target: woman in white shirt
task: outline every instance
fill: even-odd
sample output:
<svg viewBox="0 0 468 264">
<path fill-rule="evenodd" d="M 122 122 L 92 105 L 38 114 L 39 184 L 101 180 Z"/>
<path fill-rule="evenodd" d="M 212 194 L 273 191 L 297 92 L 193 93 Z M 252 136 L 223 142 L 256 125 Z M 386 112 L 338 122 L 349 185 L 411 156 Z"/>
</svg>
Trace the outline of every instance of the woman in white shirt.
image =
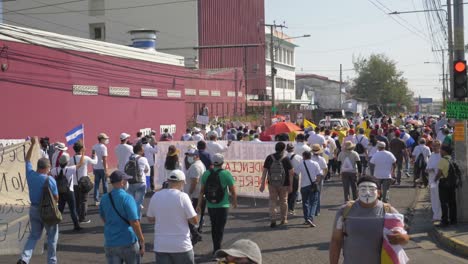
<svg viewBox="0 0 468 264">
<path fill-rule="evenodd" d="M 434 152 L 430 157 L 427 165 L 426 172 L 428 173 L 429 179 L 430 193 L 430 197 L 433 214 L 432 221 L 440 221 L 442 216 L 441 211 L 441 205 L 439 196 L 438 185 L 439 180 L 435 180 L 438 170 L 438 165 L 441 158 L 440 152 L 441 142 L 437 140 L 434 141 L 432 146 Z"/>
<path fill-rule="evenodd" d="M 73 147 L 74 151 L 75 151 L 75 155 L 70 159 L 69 166 L 78 165 L 83 156 L 83 165 L 77 169 L 73 179 L 74 185 L 74 192 L 76 204 L 76 208 L 80 224 L 81 223 L 88 223 L 92 222 L 88 219 L 86 219 L 88 207 L 87 199 L 88 195 L 88 192 L 84 193 L 78 188 L 80 179 L 84 177 L 88 177 L 88 164 L 96 165 L 98 161 L 96 154 L 94 152 L 91 158 L 85 155 L 81 155 L 83 147 L 83 144 L 80 142 L 76 142 Z"/>
</svg>

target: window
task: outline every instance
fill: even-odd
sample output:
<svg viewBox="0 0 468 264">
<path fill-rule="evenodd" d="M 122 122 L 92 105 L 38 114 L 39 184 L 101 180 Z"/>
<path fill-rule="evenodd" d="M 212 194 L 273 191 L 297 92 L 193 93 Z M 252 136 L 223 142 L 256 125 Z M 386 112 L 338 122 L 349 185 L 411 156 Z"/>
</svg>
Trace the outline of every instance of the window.
<svg viewBox="0 0 468 264">
<path fill-rule="evenodd" d="M 105 24 L 103 23 L 94 23 L 96 24 L 91 24 L 89 25 L 90 33 L 90 38 L 94 40 L 100 40 L 105 41 Z"/>
</svg>

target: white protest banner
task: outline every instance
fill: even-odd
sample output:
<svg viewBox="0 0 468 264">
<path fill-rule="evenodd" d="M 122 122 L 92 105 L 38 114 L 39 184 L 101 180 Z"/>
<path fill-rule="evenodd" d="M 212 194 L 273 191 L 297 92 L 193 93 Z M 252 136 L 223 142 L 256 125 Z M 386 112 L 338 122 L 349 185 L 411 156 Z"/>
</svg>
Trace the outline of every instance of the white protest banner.
<svg viewBox="0 0 468 264">
<path fill-rule="evenodd" d="M 258 190 L 263 170 L 263 162 L 269 154 L 273 153 L 276 142 L 260 142 L 238 141 L 233 141 L 224 154 L 225 160 L 223 168 L 227 169 L 235 176 L 238 189 L 238 194 L 242 196 L 247 196 L 264 197 L 268 196 L 268 192 L 260 193 Z M 180 151 L 179 160 L 183 171 L 186 171 L 184 165 L 184 157 L 189 145 L 196 145 L 195 141 L 172 141 L 170 142 L 158 142 L 159 151 L 155 159 L 155 173 L 154 182 L 156 186 L 161 186 L 166 178 L 166 171 L 164 167 L 165 159 L 170 145 L 174 145 Z M 227 146 L 227 141 L 217 141 L 221 146 Z M 210 154 L 210 143 L 208 140 L 207 145 L 207 150 Z"/>
<path fill-rule="evenodd" d="M 209 116 L 199 115 L 197 115 L 196 123 L 198 124 L 202 124 L 204 125 L 209 124 Z"/>
<path fill-rule="evenodd" d="M 25 171 L 25 152 L 30 146 L 30 142 L 16 144 L 0 147 L 0 255 L 20 254 L 22 250 L 31 230 L 28 213 L 30 205 L 29 192 Z M 37 147 L 33 152 L 32 162 L 35 168 L 39 154 L 39 150 Z M 38 242 L 35 253 L 39 254 L 43 252 L 43 240 Z"/>
</svg>

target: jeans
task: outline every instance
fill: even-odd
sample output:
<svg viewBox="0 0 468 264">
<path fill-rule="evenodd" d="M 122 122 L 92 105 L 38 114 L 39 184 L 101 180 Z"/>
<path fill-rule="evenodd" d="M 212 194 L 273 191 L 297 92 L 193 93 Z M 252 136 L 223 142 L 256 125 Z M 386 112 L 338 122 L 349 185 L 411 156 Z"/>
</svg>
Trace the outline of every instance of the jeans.
<svg viewBox="0 0 468 264">
<path fill-rule="evenodd" d="M 187 252 L 173 253 L 155 252 L 155 263 L 158 264 L 194 264 L 195 262 L 193 249 Z"/>
<path fill-rule="evenodd" d="M 311 185 L 300 188 L 302 189 L 301 190 L 302 200 L 303 209 L 303 213 L 305 221 L 309 220 L 313 221 L 314 214 L 315 214 L 318 201 L 318 191 L 314 191 L 314 193 L 311 189 Z"/>
<path fill-rule="evenodd" d="M 65 204 L 68 204 L 69 209 L 72 220 L 75 228 L 79 227 L 79 224 L 77 215 L 75 197 L 74 192 L 70 191 L 66 192 L 68 193 L 59 193 L 59 202 L 58 207 L 59 211 L 63 214 L 65 206 Z"/>
<path fill-rule="evenodd" d="M 288 210 L 290 211 L 294 211 L 294 209 L 296 201 L 298 195 L 299 179 L 298 174 L 296 177 L 296 174 L 293 178 L 293 190 L 292 192 L 288 194 Z"/>
<path fill-rule="evenodd" d="M 352 199 L 355 200 L 357 199 L 357 173 L 355 172 L 342 172 L 341 174 L 344 191 L 344 199 L 346 203 L 350 200 L 349 195 L 349 189 L 351 188 L 352 195 Z"/>
<path fill-rule="evenodd" d="M 86 220 L 87 213 L 88 207 L 87 201 L 88 195 L 88 193 L 84 193 L 82 192 L 78 189 L 78 185 L 74 185 L 74 190 L 76 206 L 77 209 L 76 209 L 78 216 L 78 218 L 80 222 Z"/>
<path fill-rule="evenodd" d="M 363 175 L 367 174 L 366 173 L 366 170 L 368 166 L 368 162 L 366 156 L 360 156 L 361 165 L 360 165 L 362 170 L 361 170 Z"/>
<path fill-rule="evenodd" d="M 95 177 L 94 184 L 94 198 L 95 202 L 99 202 L 99 186 L 102 181 L 103 187 L 103 193 L 107 193 L 107 189 L 108 189 L 106 177 L 104 171 L 104 169 L 94 169 L 93 172 Z"/>
<path fill-rule="evenodd" d="M 213 245 L 213 253 L 214 253 L 221 248 L 221 244 L 223 239 L 224 229 L 227 221 L 228 209 L 230 208 L 208 208 L 208 212 L 210 216 L 211 224 L 211 230 Z"/>
<path fill-rule="evenodd" d="M 391 184 L 393 180 L 391 179 L 376 179 L 378 180 L 381 187 L 380 186 L 382 193 L 382 202 L 387 203 L 389 199 L 389 195 L 388 194 Z"/>
<path fill-rule="evenodd" d="M 369 163 L 370 176 L 374 177 L 375 164 L 371 163 Z"/>
<path fill-rule="evenodd" d="M 276 213 L 277 201 L 279 200 L 280 211 L 281 221 L 283 221 L 287 220 L 287 215 L 288 205 L 287 201 L 288 193 L 288 186 L 275 187 L 269 184 L 268 186 L 269 192 L 269 199 L 270 215 L 271 221 L 276 221 Z"/>
<path fill-rule="evenodd" d="M 138 241 L 134 243 L 129 245 L 124 246 L 110 247 L 105 247 L 105 253 L 107 261 L 108 264 L 120 264 L 124 263 L 129 264 L 140 264 L 139 245 Z"/>
<path fill-rule="evenodd" d="M 44 227 L 47 235 L 48 250 L 47 259 L 48 259 L 47 264 L 53 264 L 57 263 L 56 251 L 58 238 L 58 224 L 50 226 L 44 224 L 41 220 L 39 207 L 31 205 L 29 213 L 31 230 L 26 243 L 25 244 L 21 257 L 24 262 L 29 263 L 30 260 L 37 242 L 40 240 Z"/>
<path fill-rule="evenodd" d="M 441 186 L 441 182 L 445 181 L 442 178 L 439 183 L 439 194 L 441 206 L 442 213 L 442 217 L 441 222 L 444 224 L 456 224 L 457 222 L 457 216 L 456 195 L 456 189 L 454 188 L 448 188 Z"/>
<path fill-rule="evenodd" d="M 141 212 L 141 205 L 143 204 L 144 198 L 146 191 L 146 184 L 144 183 L 136 183 L 132 184 L 129 184 L 129 186 L 127 190 L 127 193 L 134 197 L 135 200 L 137 204 L 137 210 L 139 216 Z"/>
<path fill-rule="evenodd" d="M 403 159 L 397 159 L 396 163 L 397 167 L 397 180 L 396 178 L 397 183 L 400 183 L 401 181 L 402 171 L 403 163 Z"/>
</svg>

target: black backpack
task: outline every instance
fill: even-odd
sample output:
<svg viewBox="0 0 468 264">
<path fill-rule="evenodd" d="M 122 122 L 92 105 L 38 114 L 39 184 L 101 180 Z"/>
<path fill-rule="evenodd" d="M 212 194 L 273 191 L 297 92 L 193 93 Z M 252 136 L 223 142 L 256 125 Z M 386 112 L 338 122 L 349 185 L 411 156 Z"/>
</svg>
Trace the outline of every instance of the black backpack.
<svg viewBox="0 0 468 264">
<path fill-rule="evenodd" d="M 364 136 L 363 135 L 356 145 L 355 150 L 358 154 L 364 154 L 365 150 L 365 149 L 361 142 L 363 140 Z"/>
<path fill-rule="evenodd" d="M 65 169 L 65 173 L 63 172 L 63 168 L 56 168 L 56 170 L 60 169 L 60 171 L 57 176 L 56 181 L 58 192 L 61 194 L 67 193 L 69 190 L 71 183 L 69 183 L 67 177 L 66 178 L 67 169 Z"/>
<path fill-rule="evenodd" d="M 140 169 L 138 163 L 140 156 L 136 155 L 132 155 L 129 159 L 125 166 L 124 171 L 127 175 L 134 177 L 127 182 L 130 184 L 139 183 L 143 182 L 143 173 Z"/>
<path fill-rule="evenodd" d="M 281 157 L 280 159 L 276 159 L 272 153 L 271 157 L 272 161 L 268 170 L 268 183 L 273 186 L 278 187 L 282 187 L 284 184 L 286 177 L 286 173 L 282 162 L 285 157 Z"/>
<path fill-rule="evenodd" d="M 220 203 L 223 199 L 225 194 L 225 189 L 221 184 L 220 178 L 219 177 L 219 173 L 223 170 L 221 169 L 214 171 L 213 169 L 209 169 L 210 173 L 206 181 L 205 186 L 204 194 L 207 201 L 211 203 L 216 204 Z"/>
<path fill-rule="evenodd" d="M 448 159 L 446 159 L 449 163 L 449 169 L 448 174 L 446 180 L 446 186 L 450 188 L 456 188 L 461 187 L 462 183 L 461 176 L 462 174 L 460 169 L 457 163 Z"/>
</svg>

